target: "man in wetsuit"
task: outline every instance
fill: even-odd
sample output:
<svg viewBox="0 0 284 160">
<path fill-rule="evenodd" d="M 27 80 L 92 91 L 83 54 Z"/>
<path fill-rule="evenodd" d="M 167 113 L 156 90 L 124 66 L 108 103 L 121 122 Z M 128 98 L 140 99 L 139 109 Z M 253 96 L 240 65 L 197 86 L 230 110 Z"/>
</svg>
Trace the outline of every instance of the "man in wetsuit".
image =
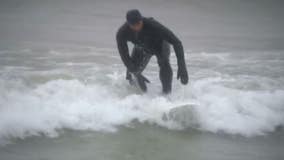
<svg viewBox="0 0 284 160">
<path fill-rule="evenodd" d="M 169 59 L 170 51 L 170 44 L 172 44 L 177 58 L 178 69 L 177 74 L 177 79 L 180 79 L 181 83 L 185 85 L 188 83 L 188 75 L 185 62 L 184 55 L 183 46 L 181 42 L 172 31 L 171 31 L 153 18 L 147 18 L 142 16 L 138 10 L 134 9 L 127 12 L 126 17 L 127 21 L 120 27 L 116 35 L 117 44 L 120 56 L 127 69 L 126 79 L 127 79 L 131 82 L 133 77 L 131 76 L 136 75 L 138 78 L 139 83 L 143 84 L 142 90 L 146 91 L 147 89 L 145 82 L 150 82 L 142 75 L 142 71 L 144 70 L 152 55 L 156 55 L 158 63 L 160 69 L 159 74 L 163 89 L 163 93 L 167 94 L 171 92 L 172 86 L 172 78 L 173 74 L 172 69 L 170 65 Z M 132 42 L 134 45 L 131 56 L 129 55 L 129 51 L 127 43 L 128 41 Z"/>
</svg>

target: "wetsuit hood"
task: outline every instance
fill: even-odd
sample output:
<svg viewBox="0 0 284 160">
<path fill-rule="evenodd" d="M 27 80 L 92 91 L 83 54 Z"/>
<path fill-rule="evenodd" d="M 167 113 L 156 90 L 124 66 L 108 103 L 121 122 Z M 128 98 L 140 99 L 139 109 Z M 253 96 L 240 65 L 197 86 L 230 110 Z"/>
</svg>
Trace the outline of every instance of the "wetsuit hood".
<svg viewBox="0 0 284 160">
<path fill-rule="evenodd" d="M 140 12 L 138 11 L 140 10 L 134 9 L 130 10 L 129 10 L 126 15 L 126 19 L 128 24 L 133 25 L 137 23 L 143 19 L 143 18 Z"/>
</svg>

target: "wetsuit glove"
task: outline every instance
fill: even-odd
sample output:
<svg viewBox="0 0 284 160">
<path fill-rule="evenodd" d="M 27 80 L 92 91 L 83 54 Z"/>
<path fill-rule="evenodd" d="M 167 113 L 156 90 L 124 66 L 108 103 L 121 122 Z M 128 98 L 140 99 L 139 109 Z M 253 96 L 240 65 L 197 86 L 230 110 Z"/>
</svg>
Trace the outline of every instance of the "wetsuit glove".
<svg viewBox="0 0 284 160">
<path fill-rule="evenodd" d="M 181 83 L 185 85 L 188 83 L 188 75 L 185 63 L 180 64 L 182 65 L 178 65 L 177 78 L 178 79 L 180 79 Z"/>
</svg>

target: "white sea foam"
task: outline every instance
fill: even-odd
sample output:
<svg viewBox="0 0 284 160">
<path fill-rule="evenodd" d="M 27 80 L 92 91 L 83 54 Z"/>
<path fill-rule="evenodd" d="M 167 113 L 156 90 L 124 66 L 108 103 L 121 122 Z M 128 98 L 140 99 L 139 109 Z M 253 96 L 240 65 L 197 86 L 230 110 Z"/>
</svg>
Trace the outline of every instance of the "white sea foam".
<svg viewBox="0 0 284 160">
<path fill-rule="evenodd" d="M 151 92 L 145 95 L 130 93 L 127 89 L 126 83 L 122 82 L 123 75 L 114 75 L 108 77 L 116 81 L 111 84 L 86 84 L 76 79 L 70 80 L 61 80 L 63 79 L 52 80 L 33 88 L 27 87 L 20 81 L 8 81 L 1 80 L 0 107 L 0 138 L 2 144 L 11 138 L 24 138 L 28 136 L 43 134 L 49 136 L 57 136 L 59 131 L 64 128 L 79 130 L 111 131 L 116 131 L 118 125 L 122 125 L 126 126 L 134 120 L 137 120 L 142 123 L 146 122 L 153 123 L 172 129 L 180 129 L 180 127 L 195 127 L 196 129 L 213 132 L 223 132 L 231 134 L 240 134 L 246 136 L 261 135 L 275 130 L 277 126 L 284 125 L 284 90 L 278 90 L 271 91 L 263 90 L 250 91 L 231 88 L 222 85 L 224 80 L 220 77 L 214 78 L 206 78 L 194 81 L 185 88 L 177 87 L 175 92 L 169 97 L 160 96 Z M 174 108 L 187 103 L 193 103 L 197 105 L 194 109 L 196 126 L 189 123 L 181 124 L 163 119 L 163 115 L 168 113 Z M 115 88 L 114 85 L 122 85 L 122 88 Z"/>
</svg>

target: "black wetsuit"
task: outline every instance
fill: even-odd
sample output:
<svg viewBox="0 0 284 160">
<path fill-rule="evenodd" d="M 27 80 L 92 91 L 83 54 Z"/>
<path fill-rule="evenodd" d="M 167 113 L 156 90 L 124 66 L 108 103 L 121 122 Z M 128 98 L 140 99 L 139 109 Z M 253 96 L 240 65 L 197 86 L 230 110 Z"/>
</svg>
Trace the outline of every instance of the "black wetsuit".
<svg viewBox="0 0 284 160">
<path fill-rule="evenodd" d="M 143 29 L 139 32 L 135 32 L 128 26 L 127 22 L 122 25 L 117 32 L 116 37 L 118 48 L 121 58 L 123 62 L 127 68 L 129 72 L 137 72 L 141 73 L 144 69 L 149 61 L 152 55 L 156 55 L 160 69 L 160 79 L 162 83 L 163 88 L 163 92 L 167 93 L 171 91 L 172 85 L 171 87 L 173 73 L 169 62 L 170 48 L 169 44 L 172 44 L 177 58 L 178 63 L 178 67 L 184 69 L 187 77 L 186 65 L 185 64 L 183 47 L 181 41 L 167 28 L 154 19 L 152 18 L 147 18 L 143 17 Z M 127 41 L 133 42 L 134 46 L 131 56 L 129 55 L 129 51 Z"/>
</svg>

